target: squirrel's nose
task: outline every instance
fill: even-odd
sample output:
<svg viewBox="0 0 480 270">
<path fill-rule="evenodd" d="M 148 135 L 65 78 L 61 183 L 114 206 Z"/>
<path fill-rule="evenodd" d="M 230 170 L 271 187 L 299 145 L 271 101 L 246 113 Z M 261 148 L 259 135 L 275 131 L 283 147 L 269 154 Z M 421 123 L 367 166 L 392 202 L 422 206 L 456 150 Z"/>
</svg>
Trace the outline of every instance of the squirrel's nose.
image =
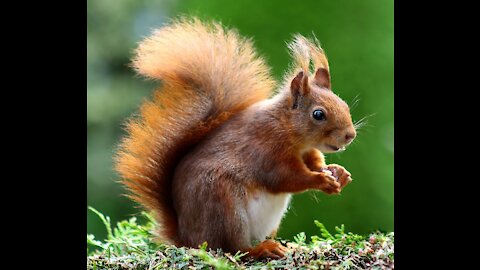
<svg viewBox="0 0 480 270">
<path fill-rule="evenodd" d="M 346 143 L 349 143 L 355 138 L 356 134 L 355 132 L 347 132 L 346 136 L 345 134 L 345 139 Z"/>
</svg>

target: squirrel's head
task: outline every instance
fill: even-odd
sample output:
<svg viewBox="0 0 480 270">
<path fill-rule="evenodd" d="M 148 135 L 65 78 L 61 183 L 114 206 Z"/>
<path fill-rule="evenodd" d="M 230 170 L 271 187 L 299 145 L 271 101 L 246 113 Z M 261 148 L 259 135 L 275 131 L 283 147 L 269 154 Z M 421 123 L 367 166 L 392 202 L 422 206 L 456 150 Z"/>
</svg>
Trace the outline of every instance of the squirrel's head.
<svg viewBox="0 0 480 270">
<path fill-rule="evenodd" d="M 352 121 L 349 108 L 347 104 L 331 90 L 330 75 L 328 70 L 324 68 L 318 68 L 311 80 L 302 70 L 291 80 L 289 102 L 290 109 L 290 122 L 292 127 L 298 134 L 302 134 L 300 139 L 302 144 L 309 148 L 314 147 L 325 153 L 329 153 L 344 150 L 346 146 L 352 142 L 356 135 L 356 131 Z"/>
<path fill-rule="evenodd" d="M 325 153 L 329 153 L 344 150 L 346 146 L 352 142 L 356 135 L 355 127 L 352 121 L 349 108 L 347 104 L 331 90 L 331 84 L 328 60 L 317 39 L 307 39 L 301 35 L 297 34 L 292 42 L 289 43 L 290 53 L 293 57 L 295 64 L 291 73 L 286 76 L 285 88 L 291 90 L 286 92 L 289 108 L 289 124 L 298 137 L 293 139 L 298 141 L 303 147 L 310 148 L 316 148 Z M 312 69 L 312 75 L 309 75 Z"/>
</svg>

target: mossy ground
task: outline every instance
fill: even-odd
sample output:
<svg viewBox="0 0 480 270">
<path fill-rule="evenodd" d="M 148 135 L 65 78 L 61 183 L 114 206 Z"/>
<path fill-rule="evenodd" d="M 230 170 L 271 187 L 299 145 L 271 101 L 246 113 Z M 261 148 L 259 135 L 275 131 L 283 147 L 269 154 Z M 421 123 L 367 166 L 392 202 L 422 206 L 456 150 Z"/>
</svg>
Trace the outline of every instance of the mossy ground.
<svg viewBox="0 0 480 270">
<path fill-rule="evenodd" d="M 109 218 L 91 208 L 103 221 L 107 229 L 107 239 L 98 242 L 93 235 L 87 235 L 87 269 L 207 269 L 394 269 L 394 233 L 375 232 L 365 236 L 345 232 L 344 226 L 336 227 L 336 234 L 332 234 L 326 230 L 322 223 L 315 221 L 315 225 L 319 228 L 320 235 L 313 235 L 308 242 L 305 233 L 299 233 L 292 242 L 276 238 L 290 249 L 285 258 L 278 260 L 267 260 L 257 261 L 245 258 L 245 254 L 238 253 L 234 254 L 224 253 L 220 250 L 210 250 L 206 243 L 196 249 L 153 243 L 151 231 L 155 224 L 148 214 L 142 213 L 149 220 L 142 225 L 137 223 L 136 217 L 119 222 L 113 230 Z"/>
</svg>

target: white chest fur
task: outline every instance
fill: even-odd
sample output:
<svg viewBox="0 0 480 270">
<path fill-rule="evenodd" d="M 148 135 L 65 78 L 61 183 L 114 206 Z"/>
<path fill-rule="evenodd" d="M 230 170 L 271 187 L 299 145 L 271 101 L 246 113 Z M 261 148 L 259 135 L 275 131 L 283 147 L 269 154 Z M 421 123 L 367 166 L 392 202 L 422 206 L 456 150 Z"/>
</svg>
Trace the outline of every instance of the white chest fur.
<svg viewBox="0 0 480 270">
<path fill-rule="evenodd" d="M 264 191 L 258 191 L 250 197 L 247 207 L 250 229 L 251 240 L 263 240 L 275 230 L 277 229 L 290 201 L 291 195 L 289 194 L 274 194 Z"/>
</svg>

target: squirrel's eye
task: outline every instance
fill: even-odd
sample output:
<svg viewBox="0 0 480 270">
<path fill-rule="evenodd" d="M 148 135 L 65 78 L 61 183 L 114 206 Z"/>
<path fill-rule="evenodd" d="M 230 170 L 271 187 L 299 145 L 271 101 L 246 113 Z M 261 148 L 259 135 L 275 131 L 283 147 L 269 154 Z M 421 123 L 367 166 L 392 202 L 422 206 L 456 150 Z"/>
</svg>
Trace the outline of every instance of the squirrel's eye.
<svg viewBox="0 0 480 270">
<path fill-rule="evenodd" d="M 325 114 L 322 110 L 314 110 L 313 113 L 313 118 L 320 121 L 320 120 L 324 120 L 326 119 Z"/>
</svg>

